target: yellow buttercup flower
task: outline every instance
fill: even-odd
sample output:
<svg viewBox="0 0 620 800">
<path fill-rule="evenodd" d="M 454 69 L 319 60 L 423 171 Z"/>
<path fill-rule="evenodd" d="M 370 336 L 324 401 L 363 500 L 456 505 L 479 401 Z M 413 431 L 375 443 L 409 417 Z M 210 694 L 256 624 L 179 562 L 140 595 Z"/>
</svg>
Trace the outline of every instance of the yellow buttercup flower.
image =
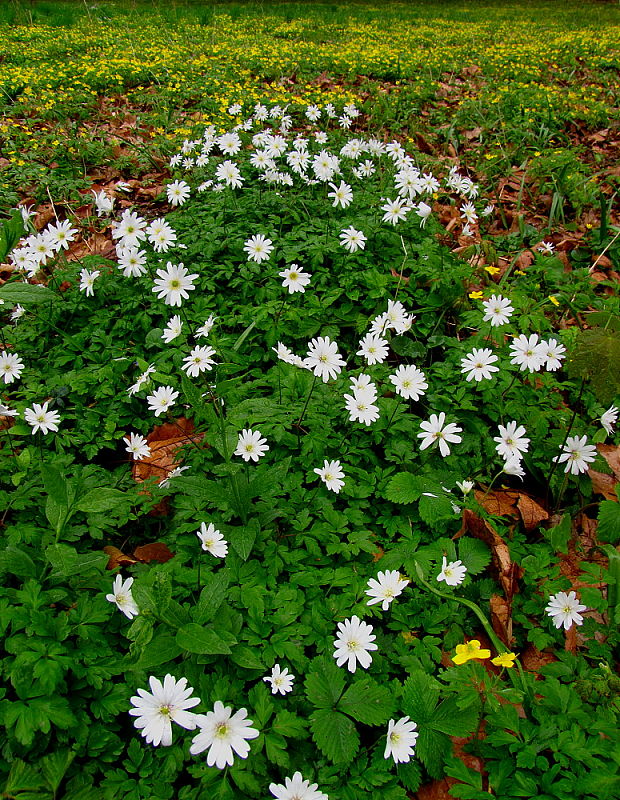
<svg viewBox="0 0 620 800">
<path fill-rule="evenodd" d="M 479 640 L 471 640 L 464 644 L 456 646 L 456 655 L 452 659 L 453 663 L 459 665 L 473 659 L 488 659 L 491 655 L 491 651 L 487 649 L 482 649 Z"/>
<path fill-rule="evenodd" d="M 476 300 L 482 299 L 484 295 L 485 294 L 481 291 L 473 291 L 468 294 L 469 298 Z"/>
<path fill-rule="evenodd" d="M 488 265 L 483 268 L 491 275 L 494 275 L 500 272 L 499 268 L 495 266 Z"/>
<path fill-rule="evenodd" d="M 491 660 L 491 663 L 497 666 L 508 668 L 513 668 L 516 657 L 517 657 L 515 653 L 501 653 L 496 657 Z"/>
<path fill-rule="evenodd" d="M 551 294 L 548 298 L 555 306 L 559 306 L 560 304 L 556 297 L 552 295 Z"/>
</svg>

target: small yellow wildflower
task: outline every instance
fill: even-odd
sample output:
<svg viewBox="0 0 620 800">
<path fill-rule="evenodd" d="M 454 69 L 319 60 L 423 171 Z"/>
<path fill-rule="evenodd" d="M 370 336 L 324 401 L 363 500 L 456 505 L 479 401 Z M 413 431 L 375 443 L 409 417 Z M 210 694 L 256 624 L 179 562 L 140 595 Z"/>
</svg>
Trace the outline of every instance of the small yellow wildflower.
<svg viewBox="0 0 620 800">
<path fill-rule="evenodd" d="M 479 300 L 483 298 L 484 294 L 482 291 L 473 291 L 469 293 L 468 297 L 475 300 Z"/>
<path fill-rule="evenodd" d="M 552 295 L 551 294 L 548 298 L 555 306 L 559 306 L 560 304 L 556 297 Z"/>
<path fill-rule="evenodd" d="M 501 653 L 496 657 L 491 660 L 491 663 L 497 666 L 508 668 L 513 668 L 516 657 L 516 653 Z"/>
<path fill-rule="evenodd" d="M 487 271 L 490 275 L 494 275 L 500 272 L 500 268 L 493 266 L 489 265 L 484 267 L 485 271 Z"/>
<path fill-rule="evenodd" d="M 486 659 L 490 657 L 491 651 L 487 649 L 482 649 L 479 640 L 471 640 L 464 644 L 456 646 L 456 655 L 452 659 L 453 663 L 460 665 L 472 659 Z"/>
</svg>

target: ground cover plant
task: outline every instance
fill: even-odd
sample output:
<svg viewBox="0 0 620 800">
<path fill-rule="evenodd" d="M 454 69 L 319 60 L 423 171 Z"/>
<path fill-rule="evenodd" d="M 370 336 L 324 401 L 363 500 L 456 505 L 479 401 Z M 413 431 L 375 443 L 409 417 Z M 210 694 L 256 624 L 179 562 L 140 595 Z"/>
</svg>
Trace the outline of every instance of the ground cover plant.
<svg viewBox="0 0 620 800">
<path fill-rule="evenodd" d="M 16 798 L 350 798 L 427 796 L 588 798 L 617 796 L 619 449 L 615 443 L 619 386 L 617 270 L 620 253 L 612 174 L 591 178 L 585 154 L 568 147 L 545 154 L 554 164 L 534 174 L 520 164 L 516 121 L 504 168 L 479 173 L 455 152 L 463 133 L 458 109 L 426 108 L 451 122 L 431 141 L 404 128 L 394 112 L 394 133 L 383 126 L 400 101 L 388 106 L 377 128 L 376 95 L 361 95 L 343 81 L 308 86 L 309 98 L 257 83 L 249 96 L 221 94 L 206 120 L 201 110 L 181 132 L 170 129 L 123 163 L 106 161 L 108 129 L 98 140 L 100 164 L 66 176 L 68 193 L 41 203 L 5 164 L 21 207 L 6 208 L 0 241 L 3 278 L 1 444 L 3 692 L 0 702 L 3 792 Z M 103 6 L 86 16 L 94 36 L 98 15 L 122 13 L 114 6 Z M 196 93 L 190 69 L 186 85 L 179 76 L 177 100 Z M 33 18 L 20 29 L 25 41 L 41 30 Z M 607 165 L 611 127 L 598 150 Z M 538 124 L 521 116 L 524 139 Z M 472 147 L 474 165 L 493 162 Z M 14 97 L 6 114 L 26 111 Z M 230 10 L 230 29 L 246 24 Z M 220 19 L 218 6 L 202 25 Z"/>
</svg>

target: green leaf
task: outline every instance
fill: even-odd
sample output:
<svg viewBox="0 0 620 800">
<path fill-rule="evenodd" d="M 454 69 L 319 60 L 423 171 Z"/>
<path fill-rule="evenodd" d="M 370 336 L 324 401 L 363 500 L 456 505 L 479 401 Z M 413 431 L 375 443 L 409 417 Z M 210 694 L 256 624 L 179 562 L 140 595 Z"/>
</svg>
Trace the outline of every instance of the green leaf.
<svg viewBox="0 0 620 800">
<path fill-rule="evenodd" d="M 420 497 L 418 507 L 419 514 L 423 521 L 432 526 L 441 521 L 455 518 L 455 512 L 452 506 L 452 501 L 446 495 L 433 492 L 432 494 L 424 494 Z"/>
<path fill-rule="evenodd" d="M 195 623 L 189 623 L 178 630 L 176 636 L 176 643 L 185 651 L 202 655 L 231 654 L 231 650 L 227 643 L 215 631 L 203 628 L 202 626 Z"/>
<path fill-rule="evenodd" d="M 571 377 L 581 379 L 590 379 L 593 391 L 599 401 L 605 405 L 612 401 L 620 391 L 620 338 L 614 330 L 596 327 L 578 331 L 574 349 L 567 361 L 567 369 Z"/>
<path fill-rule="evenodd" d="M 233 549 L 243 561 L 247 561 L 254 545 L 259 528 L 258 520 L 254 518 L 243 525 L 238 527 L 228 528 L 227 533 L 228 538 Z"/>
<path fill-rule="evenodd" d="M 27 553 L 15 546 L 9 545 L 6 549 L 0 552 L 0 573 L 8 573 L 21 578 L 34 578 L 37 574 L 37 569 L 34 562 Z"/>
<path fill-rule="evenodd" d="M 300 738 L 305 735 L 308 724 L 306 720 L 298 716 L 287 710 L 283 709 L 276 716 L 272 725 L 272 729 L 283 736 L 290 738 Z"/>
<path fill-rule="evenodd" d="M 196 386 L 185 376 L 183 376 L 181 382 L 181 386 L 183 394 L 192 408 L 192 411 L 197 412 L 205 405 L 205 400 L 202 396 L 203 392 Z"/>
<path fill-rule="evenodd" d="M 195 621 L 202 624 L 214 618 L 227 595 L 227 592 L 230 581 L 230 571 L 225 568 L 212 575 L 202 590 L 194 611 L 194 617 Z"/>
<path fill-rule="evenodd" d="M 341 711 L 358 721 L 370 725 L 379 725 L 388 721 L 394 708 L 393 694 L 389 689 L 382 687 L 370 678 L 364 677 L 354 682 L 346 691 L 338 703 L 337 708 Z"/>
<path fill-rule="evenodd" d="M 598 538 L 605 542 L 615 544 L 620 538 L 620 504 L 610 500 L 601 501 L 599 508 L 597 534 Z"/>
<path fill-rule="evenodd" d="M 88 513 L 102 513 L 111 511 L 118 508 L 131 506 L 133 501 L 128 494 L 119 490 L 110 488 L 97 488 L 88 492 L 79 499 L 76 504 L 76 508 L 80 511 Z"/>
<path fill-rule="evenodd" d="M 55 795 L 68 769 L 75 757 L 76 753 L 70 750 L 62 750 L 51 753 L 40 760 L 40 766 L 45 779 L 46 783 Z"/>
<path fill-rule="evenodd" d="M 446 735 L 435 731 L 427 726 L 420 726 L 418 738 L 416 742 L 416 754 L 425 766 L 432 777 L 438 779 L 443 776 L 443 769 L 444 757 L 451 753 L 452 747 L 450 740 Z"/>
<path fill-rule="evenodd" d="M 414 475 L 408 472 L 401 472 L 392 477 L 385 491 L 385 496 L 387 500 L 400 504 L 407 504 L 418 500 L 424 491 L 433 491 L 428 489 L 428 480 L 420 476 Z"/>
<path fill-rule="evenodd" d="M 313 738 L 319 748 L 325 756 L 335 763 L 348 764 L 354 759 L 359 747 L 359 736 L 354 724 L 349 718 L 338 712 L 328 709 L 318 709 L 311 714 L 310 721 Z"/>
<path fill-rule="evenodd" d="M 45 551 L 46 558 L 53 568 L 52 577 L 65 577 L 92 572 L 102 573 L 109 560 L 105 553 L 98 551 L 82 554 L 78 553 L 73 547 L 61 543 L 48 546 Z"/>
<path fill-rule="evenodd" d="M 435 711 L 431 719 L 428 723 L 430 727 L 439 732 L 452 736 L 464 737 L 468 736 L 477 729 L 479 721 L 479 713 L 473 705 L 464 708 L 460 708 L 457 702 L 456 698 L 450 698 L 443 701 Z"/>
<path fill-rule="evenodd" d="M 419 763 L 412 758 L 409 762 L 398 764 L 397 769 L 397 774 L 400 782 L 411 792 L 416 792 L 419 788 L 422 782 L 422 772 Z"/>
<path fill-rule="evenodd" d="M 180 655 L 183 649 L 177 642 L 174 635 L 164 632 L 158 632 L 149 643 L 145 645 L 140 654 L 136 667 L 147 670 L 153 667 L 160 667 Z"/>
<path fill-rule="evenodd" d="M 41 463 L 41 473 L 45 490 L 48 495 L 53 498 L 59 506 L 67 508 L 69 504 L 67 480 L 57 468 L 49 464 Z"/>
<path fill-rule="evenodd" d="M 428 722 L 432 717 L 439 698 L 441 685 L 431 676 L 420 670 L 413 671 L 403 685 L 402 704 L 404 712 L 419 724 Z"/>
<path fill-rule="evenodd" d="M 246 645 L 236 645 L 232 650 L 230 658 L 231 661 L 238 666 L 247 669 L 253 669 L 263 671 L 265 670 L 265 666 L 261 660 L 258 651 Z"/>
<path fill-rule="evenodd" d="M 287 750 L 287 742 L 282 736 L 272 732 L 265 733 L 265 750 L 267 758 L 269 761 L 283 767 L 287 767 L 289 763 L 289 758 Z"/>
<path fill-rule="evenodd" d="M 314 669 L 307 677 L 305 681 L 306 696 L 311 703 L 320 708 L 333 708 L 341 696 L 345 685 L 345 681 L 342 670 L 335 666 L 335 664 L 319 657 L 312 662 Z"/>
<path fill-rule="evenodd" d="M 177 490 L 194 498 L 199 501 L 201 507 L 212 505 L 221 510 L 228 510 L 231 506 L 232 499 L 231 492 L 224 483 L 206 479 L 200 476 L 181 476 L 175 478 L 175 486 Z"/>
<path fill-rule="evenodd" d="M 476 575 L 483 571 L 490 561 L 491 557 L 491 553 L 489 547 L 480 540 L 470 537 L 465 536 L 458 540 L 458 557 L 467 568 L 469 575 Z"/>
<path fill-rule="evenodd" d="M 48 288 L 40 284 L 32 285 L 20 282 L 11 282 L 3 285 L 0 289 L 0 299 L 12 304 L 18 304 L 22 305 L 46 303 L 56 299 L 56 294 Z"/>
<path fill-rule="evenodd" d="M 551 545 L 556 552 L 568 553 L 568 543 L 572 534 L 571 514 L 564 514 L 559 523 L 546 531 L 545 536 L 550 538 Z"/>
</svg>

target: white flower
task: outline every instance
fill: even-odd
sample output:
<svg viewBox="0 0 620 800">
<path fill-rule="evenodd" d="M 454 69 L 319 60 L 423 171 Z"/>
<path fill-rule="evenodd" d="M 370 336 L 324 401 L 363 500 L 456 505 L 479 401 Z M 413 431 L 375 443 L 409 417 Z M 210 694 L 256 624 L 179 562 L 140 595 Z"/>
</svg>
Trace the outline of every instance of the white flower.
<svg viewBox="0 0 620 800">
<path fill-rule="evenodd" d="M 174 315 L 169 321 L 162 333 L 162 338 L 165 343 L 169 343 L 179 336 L 181 334 L 183 325 L 180 315 Z"/>
<path fill-rule="evenodd" d="M 25 308 L 18 303 L 12 311 L 10 315 L 11 321 L 16 322 L 25 314 Z"/>
<path fill-rule="evenodd" d="M 403 577 L 398 571 L 382 571 L 378 572 L 377 579 L 369 579 L 365 593 L 371 598 L 366 605 L 372 605 L 378 603 L 382 603 L 382 610 L 386 611 L 394 599 L 400 595 L 409 582 L 409 579 Z"/>
<path fill-rule="evenodd" d="M 540 346 L 541 350 L 541 354 L 546 361 L 545 368 L 550 371 L 555 371 L 561 367 L 561 363 L 565 356 L 566 348 L 555 339 L 553 338 L 546 341 L 541 342 Z"/>
<path fill-rule="evenodd" d="M 548 605 L 545 609 L 546 613 L 551 617 L 556 628 L 560 628 L 563 624 L 565 630 L 571 629 L 573 622 L 579 626 L 584 622 L 580 612 L 587 610 L 587 606 L 580 604 L 574 591 L 571 591 L 567 594 L 561 591 L 554 595 L 550 596 Z"/>
<path fill-rule="evenodd" d="M 498 367 L 493 365 L 499 358 L 488 348 L 474 348 L 465 358 L 461 359 L 461 372 L 466 375 L 466 381 L 476 380 L 478 382 L 484 379 L 491 379 L 493 372 L 499 371 Z"/>
<path fill-rule="evenodd" d="M 111 213 L 113 210 L 115 200 L 112 198 L 108 198 L 103 190 L 96 192 L 91 190 L 94 196 L 96 212 L 99 217 L 103 215 Z"/>
<path fill-rule="evenodd" d="M 177 180 L 172 183 L 167 185 L 166 189 L 168 201 L 171 205 L 176 206 L 183 205 L 189 197 L 191 192 L 189 185 L 186 182 Z"/>
<path fill-rule="evenodd" d="M 263 438 L 260 432 L 249 429 L 244 429 L 239 435 L 237 447 L 233 454 L 242 457 L 245 462 L 252 460 L 257 463 L 270 447 L 266 444 L 267 440 Z"/>
<path fill-rule="evenodd" d="M 373 365 L 379 363 L 383 363 L 387 357 L 389 352 L 387 340 L 369 332 L 359 343 L 360 349 L 356 354 L 364 357 L 369 365 Z"/>
<path fill-rule="evenodd" d="M 68 250 L 70 242 L 74 241 L 75 235 L 79 230 L 72 228 L 69 220 L 65 220 L 57 225 L 50 224 L 47 231 L 51 238 L 54 249 L 58 251 L 61 249 Z"/>
<path fill-rule="evenodd" d="M 475 485 L 473 481 L 465 480 L 461 482 L 456 480 L 456 486 L 462 491 L 463 495 L 467 495 L 471 491 Z"/>
<path fill-rule="evenodd" d="M 595 446 L 587 444 L 587 435 L 582 437 L 571 436 L 567 438 L 561 454 L 553 458 L 553 462 L 560 463 L 566 462 L 565 473 L 569 472 L 574 475 L 585 472 L 589 469 L 588 463 L 595 461 L 597 450 Z"/>
<path fill-rule="evenodd" d="M 376 392 L 373 385 L 373 391 L 363 390 L 355 390 L 352 395 L 344 394 L 345 406 L 349 414 L 350 421 L 358 421 L 368 426 L 379 418 L 380 414 L 379 409 L 373 402 L 376 398 Z"/>
<path fill-rule="evenodd" d="M 208 526 L 202 521 L 199 532 L 198 530 L 196 534 L 201 542 L 203 550 L 207 551 L 216 558 L 224 558 L 228 552 L 228 544 L 218 529 L 210 522 Z"/>
<path fill-rule="evenodd" d="M 383 758 L 388 759 L 391 755 L 396 764 L 409 762 L 414 752 L 416 741 L 418 737 L 417 728 L 417 724 L 406 716 L 397 721 L 389 720 L 386 745 Z"/>
<path fill-rule="evenodd" d="M 233 188 L 240 188 L 244 181 L 240 171 L 236 164 L 229 160 L 227 160 L 216 167 L 216 177 L 219 181 L 223 181 L 229 186 Z"/>
<path fill-rule="evenodd" d="M 263 681 L 270 683 L 272 694 L 280 693 L 280 694 L 284 695 L 291 691 L 292 691 L 295 675 L 289 673 L 288 668 L 281 669 L 279 664 L 274 664 L 271 675 L 263 678 Z"/>
<path fill-rule="evenodd" d="M 0 379 L 7 385 L 12 383 L 19 378 L 25 366 L 20 357 L 15 353 L 9 353 L 3 350 L 0 354 Z"/>
<path fill-rule="evenodd" d="M 136 246 L 122 247 L 117 248 L 118 265 L 118 269 L 123 271 L 123 277 L 139 277 L 147 272 L 146 263 L 146 252 L 137 248 Z"/>
<path fill-rule="evenodd" d="M 477 221 L 478 217 L 474 204 L 470 202 L 464 204 L 461 208 L 461 218 L 466 220 L 468 224 L 472 224 Z"/>
<path fill-rule="evenodd" d="M 313 371 L 314 375 L 321 378 L 326 383 L 330 378 L 334 378 L 341 372 L 342 368 L 346 363 L 340 356 L 337 350 L 338 346 L 336 342 L 332 342 L 328 337 L 319 337 L 311 340 L 305 361 L 305 365 Z"/>
<path fill-rule="evenodd" d="M 343 181 L 341 181 L 339 187 L 332 183 L 329 184 L 332 190 L 332 191 L 328 193 L 328 197 L 333 200 L 333 207 L 347 208 L 352 201 L 353 195 L 351 187 Z"/>
<path fill-rule="evenodd" d="M 194 730 L 197 726 L 199 716 L 186 710 L 200 704 L 200 698 L 191 696 L 193 688 L 187 686 L 187 679 L 183 678 L 177 681 L 171 674 L 166 674 L 163 684 L 156 677 L 150 676 L 149 683 L 152 694 L 142 689 L 138 689 L 138 696 L 130 697 L 133 708 L 129 710 L 129 714 L 137 717 L 134 724 L 146 741 L 156 746 L 160 744 L 167 746 L 172 745 L 172 732 L 171 721 L 188 730 Z"/>
<path fill-rule="evenodd" d="M 217 318 L 212 313 L 204 324 L 196 330 L 196 337 L 207 337 L 209 334 Z"/>
<path fill-rule="evenodd" d="M 129 577 L 124 582 L 121 575 L 117 574 L 113 584 L 112 593 L 106 595 L 106 600 L 115 603 L 119 610 L 129 619 L 139 614 L 139 609 L 134 600 L 131 591 L 131 587 L 135 578 Z"/>
<path fill-rule="evenodd" d="M 462 437 L 456 435 L 463 430 L 454 423 L 445 424 L 446 413 L 442 412 L 438 415 L 432 414 L 429 421 L 420 423 L 423 432 L 416 435 L 423 440 L 419 448 L 423 450 L 438 442 L 441 454 L 444 458 L 450 454 L 450 449 L 447 442 L 458 443 L 462 441 Z"/>
<path fill-rule="evenodd" d="M 181 475 L 182 473 L 191 468 L 188 466 L 177 466 L 169 472 L 167 476 L 159 480 L 158 485 L 159 487 L 167 489 L 170 487 L 170 479 L 173 479 Z"/>
<path fill-rule="evenodd" d="M 0 417 L 15 417 L 20 415 L 16 410 L 11 409 L 0 401 Z"/>
<path fill-rule="evenodd" d="M 463 581 L 468 568 L 463 565 L 461 560 L 448 563 L 446 557 L 443 555 L 442 562 L 442 569 L 437 577 L 437 581 L 445 581 L 447 585 L 452 586 L 460 585 Z"/>
<path fill-rule="evenodd" d="M 83 268 L 80 272 L 80 280 L 79 291 L 85 291 L 87 297 L 94 295 L 94 283 L 101 273 L 99 270 L 89 271 Z"/>
<path fill-rule="evenodd" d="M 234 116 L 241 114 L 242 110 L 242 106 L 238 103 L 233 103 L 228 109 L 228 111 L 229 115 Z"/>
<path fill-rule="evenodd" d="M 27 423 L 32 426 L 32 434 L 35 434 L 39 429 L 44 435 L 51 431 L 57 432 L 60 419 L 60 414 L 56 411 L 47 410 L 49 401 L 45 401 L 42 405 L 34 403 L 32 407 L 24 410 L 24 418 Z"/>
<path fill-rule="evenodd" d="M 385 212 L 382 221 L 390 223 L 395 226 L 400 221 L 405 219 L 411 208 L 408 202 L 402 198 L 393 201 L 388 197 L 381 209 Z"/>
<path fill-rule="evenodd" d="M 232 766 L 234 759 L 233 751 L 242 758 L 246 759 L 251 748 L 246 740 L 254 739 L 259 736 L 259 731 L 251 727 L 253 721 L 247 718 L 247 711 L 244 707 L 231 716 L 232 708 L 224 705 L 221 701 L 216 701 L 213 710 L 204 715 L 199 715 L 198 722 L 200 732 L 193 738 L 189 753 L 196 755 L 209 748 L 207 756 L 207 765 L 222 769 L 227 765 Z"/>
<path fill-rule="evenodd" d="M 352 225 L 350 227 L 341 231 L 340 238 L 340 244 L 351 253 L 356 252 L 365 248 L 366 241 L 366 237 L 362 232 L 357 230 Z"/>
<path fill-rule="evenodd" d="M 119 239 L 123 247 L 137 247 L 139 240 L 143 240 L 146 235 L 144 230 L 147 224 L 145 220 L 137 214 L 129 209 L 126 209 L 121 216 L 121 222 L 113 224 L 112 237 L 115 239 Z"/>
<path fill-rule="evenodd" d="M 421 201 L 415 208 L 415 212 L 420 219 L 420 227 L 425 227 L 426 222 L 432 212 L 432 208 L 427 204 Z"/>
<path fill-rule="evenodd" d="M 346 663 L 348 671 L 354 673 L 359 663 L 362 668 L 367 669 L 373 661 L 369 651 L 379 649 L 373 641 L 377 638 L 372 632 L 374 627 L 362 621 L 355 615 L 343 622 L 338 623 L 338 634 L 334 644 L 335 650 L 333 655 L 339 667 Z"/>
<path fill-rule="evenodd" d="M 132 454 L 134 460 L 140 460 L 151 455 L 151 450 L 146 438 L 139 434 L 134 433 L 130 433 L 128 438 L 124 436 L 123 441 L 127 444 L 126 451 Z"/>
<path fill-rule="evenodd" d="M 521 371 L 528 370 L 531 372 L 539 371 L 545 361 L 544 346 L 541 346 L 538 335 L 534 333 L 528 338 L 524 333 L 514 339 L 510 346 L 512 357 L 510 363 L 518 365 Z"/>
<path fill-rule="evenodd" d="M 148 409 L 154 411 L 155 416 L 159 416 L 173 406 L 176 400 L 179 395 L 179 391 L 174 391 L 171 386 L 162 386 L 157 388 L 152 395 L 147 396 Z"/>
<path fill-rule="evenodd" d="M 344 472 L 342 471 L 340 462 L 336 460 L 330 462 L 325 459 L 323 468 L 314 468 L 313 472 L 319 476 L 329 490 L 339 493 L 340 490 L 345 484 L 342 478 L 344 478 Z"/>
<path fill-rule="evenodd" d="M 523 453 L 528 451 L 530 439 L 525 437 L 526 429 L 515 421 L 511 421 L 506 426 L 498 425 L 500 437 L 494 437 L 494 441 L 497 442 L 496 449 L 497 453 L 505 459 L 515 456 L 521 459 Z"/>
<path fill-rule="evenodd" d="M 156 252 L 167 252 L 177 239 L 176 233 L 164 218 L 159 218 L 152 221 L 145 230 L 149 241 L 153 246 Z"/>
<path fill-rule="evenodd" d="M 522 478 L 525 476 L 525 472 L 522 466 L 520 454 L 516 454 L 506 458 L 502 471 L 505 474 L 516 476 Z"/>
<path fill-rule="evenodd" d="M 136 383 L 130 387 L 127 391 L 130 396 L 138 392 L 144 384 L 150 381 L 150 375 L 156 371 L 156 367 L 152 364 L 147 367 L 144 373 L 141 374 L 136 381 Z"/>
<path fill-rule="evenodd" d="M 273 249 L 272 241 L 261 234 L 257 234 L 246 241 L 244 245 L 244 250 L 248 255 L 248 261 L 254 261 L 257 263 L 268 260 Z"/>
<path fill-rule="evenodd" d="M 490 321 L 492 326 L 496 327 L 508 323 L 511 315 L 513 314 L 514 310 L 510 303 L 510 300 L 493 294 L 492 297 L 482 303 L 485 313 L 483 317 L 483 321 Z"/>
<path fill-rule="evenodd" d="M 543 241 L 535 248 L 542 253 L 546 255 L 552 255 L 555 251 L 555 245 L 551 242 Z"/>
<path fill-rule="evenodd" d="M 216 141 L 222 152 L 226 155 L 235 155 L 241 148 L 242 143 L 238 133 L 233 131 L 221 135 Z"/>
<path fill-rule="evenodd" d="M 608 410 L 604 412 L 600 419 L 601 424 L 607 433 L 608 435 L 612 435 L 614 431 L 614 426 L 617 422 L 619 409 L 613 404 Z"/>
<path fill-rule="evenodd" d="M 182 369 L 191 377 L 196 377 L 206 370 L 211 370 L 215 362 L 212 357 L 216 352 L 211 346 L 196 346 L 191 350 L 190 355 L 184 358 L 184 362 Z"/>
<path fill-rule="evenodd" d="M 166 269 L 158 269 L 156 273 L 159 277 L 154 282 L 153 292 L 157 292 L 158 299 L 164 299 L 166 305 L 177 306 L 181 306 L 182 300 L 190 298 L 188 292 L 195 289 L 193 281 L 200 276 L 197 274 L 189 274 L 182 263 L 174 266 L 171 262 L 167 262 Z"/>
<path fill-rule="evenodd" d="M 297 292 L 305 293 L 305 287 L 309 284 L 312 277 L 310 273 L 300 271 L 297 264 L 291 264 L 291 266 L 278 273 L 281 278 L 283 278 L 282 287 L 288 289 L 289 294 Z"/>
<path fill-rule="evenodd" d="M 285 785 L 272 783 L 268 786 L 270 791 L 277 800 L 329 800 L 328 795 L 318 790 L 318 784 L 314 783 L 311 785 L 309 780 L 304 780 L 301 773 L 297 771 L 292 778 L 285 778 Z"/>
<path fill-rule="evenodd" d="M 425 394 L 428 387 L 424 373 L 415 366 L 411 365 L 400 365 L 395 373 L 389 376 L 389 379 L 393 384 L 397 393 L 406 399 L 412 399 L 416 401 Z"/>
</svg>

